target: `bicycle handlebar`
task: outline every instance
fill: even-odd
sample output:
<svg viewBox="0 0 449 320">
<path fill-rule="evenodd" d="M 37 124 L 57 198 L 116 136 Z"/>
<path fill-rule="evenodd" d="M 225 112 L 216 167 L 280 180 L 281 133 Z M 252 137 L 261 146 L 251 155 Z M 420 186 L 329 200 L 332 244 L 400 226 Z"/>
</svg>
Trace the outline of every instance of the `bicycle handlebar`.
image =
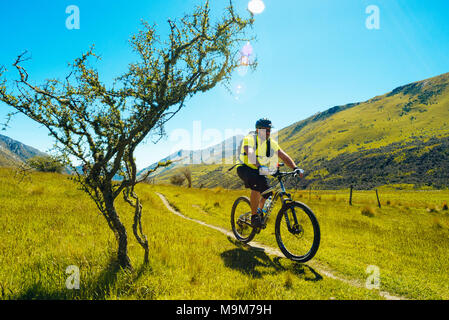
<svg viewBox="0 0 449 320">
<path fill-rule="evenodd" d="M 279 170 L 278 168 L 277 172 L 272 175 L 274 177 L 282 177 L 291 175 L 298 176 L 298 174 L 294 172 L 296 171 L 287 172 L 283 172 L 279 171 Z"/>
</svg>

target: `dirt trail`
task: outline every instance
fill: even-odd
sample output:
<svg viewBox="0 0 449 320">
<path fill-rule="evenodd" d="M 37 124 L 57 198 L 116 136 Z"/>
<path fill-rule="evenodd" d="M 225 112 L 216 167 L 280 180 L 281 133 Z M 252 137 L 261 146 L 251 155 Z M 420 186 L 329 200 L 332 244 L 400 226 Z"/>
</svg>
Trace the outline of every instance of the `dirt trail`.
<svg viewBox="0 0 449 320">
<path fill-rule="evenodd" d="M 365 287 L 364 283 L 363 283 L 358 280 L 351 279 L 346 279 L 336 275 L 330 270 L 319 264 L 315 259 L 306 263 L 316 270 L 321 274 L 329 278 L 341 281 L 355 287 L 363 288 Z M 205 222 L 188 217 L 182 214 L 173 208 L 165 197 L 165 196 L 161 194 L 156 192 L 168 210 L 184 219 L 192 221 L 212 229 L 214 229 L 228 236 L 233 238 L 234 234 L 226 229 L 205 223 Z M 262 249 L 268 254 L 280 257 L 285 257 L 279 249 L 270 247 L 262 244 L 255 241 L 252 241 L 249 247 L 257 249 Z M 393 295 L 385 291 L 378 291 L 379 295 L 388 300 L 407 300 L 407 298 L 402 297 Z"/>
</svg>

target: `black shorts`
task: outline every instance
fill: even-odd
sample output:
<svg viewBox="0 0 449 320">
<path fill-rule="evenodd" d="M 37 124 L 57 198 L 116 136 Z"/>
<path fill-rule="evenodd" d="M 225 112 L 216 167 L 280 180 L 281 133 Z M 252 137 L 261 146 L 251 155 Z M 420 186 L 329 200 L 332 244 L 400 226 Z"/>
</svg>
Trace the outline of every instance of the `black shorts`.
<svg viewBox="0 0 449 320">
<path fill-rule="evenodd" d="M 266 176 L 259 175 L 259 169 L 253 169 L 245 165 L 241 165 L 237 167 L 237 172 L 238 176 L 242 179 L 245 185 L 245 188 L 249 188 L 252 190 L 257 191 L 261 193 L 269 189 L 270 188 Z M 263 197 L 267 199 L 273 193 L 269 193 L 263 196 Z"/>
</svg>

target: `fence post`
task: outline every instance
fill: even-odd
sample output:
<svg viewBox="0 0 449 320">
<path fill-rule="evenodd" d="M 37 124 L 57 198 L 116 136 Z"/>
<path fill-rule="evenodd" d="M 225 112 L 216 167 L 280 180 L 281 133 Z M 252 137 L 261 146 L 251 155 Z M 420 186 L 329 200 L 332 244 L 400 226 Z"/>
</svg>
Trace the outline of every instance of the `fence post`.
<svg viewBox="0 0 449 320">
<path fill-rule="evenodd" d="M 349 203 L 352 207 L 352 197 L 353 189 L 353 185 L 351 185 L 350 188 L 350 194 Z"/>
<path fill-rule="evenodd" d="M 376 195 L 378 203 L 378 207 L 381 208 L 381 204 L 379 198 L 378 191 L 376 188 Z"/>
</svg>

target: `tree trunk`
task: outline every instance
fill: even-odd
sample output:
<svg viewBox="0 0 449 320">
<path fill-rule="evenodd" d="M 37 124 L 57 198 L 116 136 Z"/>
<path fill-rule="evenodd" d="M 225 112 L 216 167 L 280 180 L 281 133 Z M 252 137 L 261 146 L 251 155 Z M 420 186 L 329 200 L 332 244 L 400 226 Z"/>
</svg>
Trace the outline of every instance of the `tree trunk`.
<svg viewBox="0 0 449 320">
<path fill-rule="evenodd" d="M 139 198 L 135 194 L 136 200 L 136 207 L 134 217 L 133 231 L 137 241 L 141 245 L 144 250 L 145 254 L 144 255 L 144 264 L 148 264 L 149 262 L 149 247 L 147 238 L 145 234 L 143 233 L 141 221 L 142 206 L 140 203 Z M 140 231 L 140 236 L 139 234 Z"/>
<path fill-rule="evenodd" d="M 127 243 L 127 233 L 125 228 L 118 218 L 117 220 L 118 222 L 117 228 L 116 239 L 117 239 L 118 245 L 117 257 L 119 265 L 124 269 L 131 270 L 133 269 L 131 263 L 129 256 L 128 258 Z"/>
<path fill-rule="evenodd" d="M 121 222 L 114 205 L 114 201 L 111 192 L 110 194 L 106 193 L 104 199 L 107 213 L 111 221 L 111 226 L 113 229 L 118 244 L 117 259 L 120 266 L 121 267 L 126 270 L 133 270 L 131 262 L 128 256 L 127 245 L 128 242 L 126 229 L 122 222 Z"/>
</svg>

